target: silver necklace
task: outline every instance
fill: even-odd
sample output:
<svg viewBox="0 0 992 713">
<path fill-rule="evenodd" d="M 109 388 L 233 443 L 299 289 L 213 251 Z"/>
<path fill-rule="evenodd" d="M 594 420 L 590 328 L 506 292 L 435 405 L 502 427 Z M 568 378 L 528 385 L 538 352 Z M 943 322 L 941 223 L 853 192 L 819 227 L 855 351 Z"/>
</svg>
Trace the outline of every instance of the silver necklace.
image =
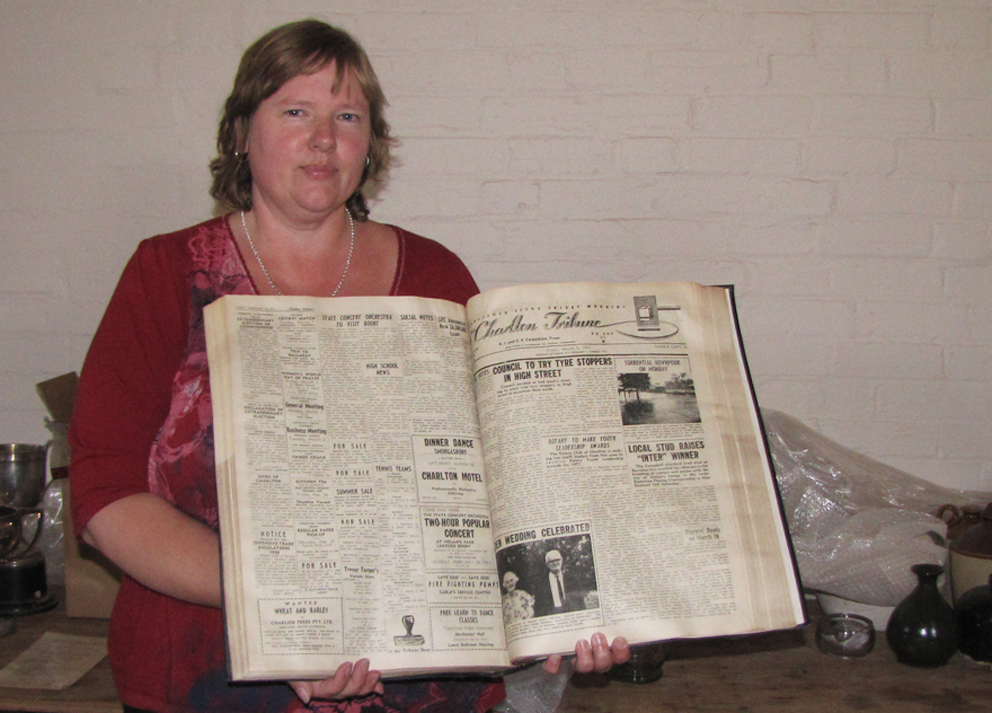
<svg viewBox="0 0 992 713">
<path fill-rule="evenodd" d="M 245 212 L 241 210 L 240 215 L 242 225 L 251 250 L 257 261 L 268 283 L 275 293 L 281 296 L 284 294 L 274 283 L 255 246 L 246 223 Z M 330 297 L 335 297 L 341 288 L 350 268 L 355 244 L 355 226 L 353 218 L 349 210 L 346 207 L 346 215 L 348 216 L 350 227 L 350 243 L 349 250 L 344 269 L 338 284 L 330 295 Z"/>
</svg>

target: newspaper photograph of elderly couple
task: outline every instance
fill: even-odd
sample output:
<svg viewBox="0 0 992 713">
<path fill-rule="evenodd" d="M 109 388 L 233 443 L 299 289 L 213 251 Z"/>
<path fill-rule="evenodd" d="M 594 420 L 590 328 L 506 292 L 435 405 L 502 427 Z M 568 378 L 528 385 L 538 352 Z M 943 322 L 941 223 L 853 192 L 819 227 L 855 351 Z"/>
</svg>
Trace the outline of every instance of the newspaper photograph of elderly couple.
<svg viewBox="0 0 992 713">
<path fill-rule="evenodd" d="M 215 426 L 225 611 L 231 678 L 237 680 L 322 677 L 342 662 L 366 656 L 388 677 L 450 672 L 495 672 L 572 648 L 596 630 L 634 642 L 753 633 L 803 625 L 805 610 L 737 327 L 732 289 L 683 283 L 613 285 L 585 283 L 502 288 L 473 297 L 467 307 L 439 300 L 403 297 L 330 298 L 226 296 L 205 310 Z"/>
</svg>

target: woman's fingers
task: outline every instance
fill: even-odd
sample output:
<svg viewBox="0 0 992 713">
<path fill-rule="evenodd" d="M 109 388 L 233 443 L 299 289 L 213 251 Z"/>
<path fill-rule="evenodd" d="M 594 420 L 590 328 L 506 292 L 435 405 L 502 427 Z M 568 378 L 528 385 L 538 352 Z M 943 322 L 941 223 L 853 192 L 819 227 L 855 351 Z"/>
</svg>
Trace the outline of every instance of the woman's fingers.
<svg viewBox="0 0 992 713">
<path fill-rule="evenodd" d="M 612 657 L 614 665 L 619 665 L 625 663 L 630 660 L 631 652 L 630 647 L 626 639 L 618 636 L 614 640 L 611 646 Z"/>
<path fill-rule="evenodd" d="M 341 698 L 347 698 L 357 696 L 364 686 L 369 669 L 369 659 L 361 659 L 344 672 L 343 680 L 339 680 L 339 676 L 343 671 L 341 666 L 333 678 L 335 690 L 329 690 L 325 696 L 320 684 L 315 691 L 315 697 L 322 698 L 326 697 Z M 341 687 L 337 689 L 337 683 L 344 683 Z"/>
<path fill-rule="evenodd" d="M 580 640 L 576 645 L 575 671 L 581 673 L 589 673 L 593 671 L 603 673 L 609 670 L 612 666 L 624 663 L 630 659 L 630 648 L 625 638 L 616 636 L 611 647 L 604 634 L 597 632 L 588 640 Z M 556 672 L 561 660 L 559 656 L 553 672 L 549 667 L 551 660 L 550 656 L 545 665 L 545 669 L 552 673 Z"/>
<path fill-rule="evenodd" d="M 347 662 L 341 665 L 332 676 L 320 681 L 295 681 L 290 683 L 300 700 L 307 703 L 315 699 L 341 699 L 366 696 L 375 693 L 382 693 L 381 673 L 370 669 L 370 660 L 362 659 L 354 664 Z"/>
<path fill-rule="evenodd" d="M 598 632 L 592 636 L 591 640 L 593 656 L 593 666 L 596 671 L 602 673 L 607 671 L 613 666 L 612 652 L 606 637 L 604 634 Z"/>
</svg>

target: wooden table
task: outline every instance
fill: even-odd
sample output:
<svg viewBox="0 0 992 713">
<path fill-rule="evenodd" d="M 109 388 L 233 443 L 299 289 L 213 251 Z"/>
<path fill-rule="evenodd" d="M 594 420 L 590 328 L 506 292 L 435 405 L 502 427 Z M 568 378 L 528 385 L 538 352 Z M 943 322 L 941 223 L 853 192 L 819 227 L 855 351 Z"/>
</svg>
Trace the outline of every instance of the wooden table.
<svg viewBox="0 0 992 713">
<path fill-rule="evenodd" d="M 60 691 L 0 687 L 0 711 L 22 711 L 34 713 L 121 713 L 122 709 L 113 683 L 108 659 L 104 658 L 99 664 L 88 672 L 74 685 Z M 59 603 L 56 608 L 48 612 L 15 618 L 15 627 L 12 633 L 0 639 L 0 668 L 6 665 L 48 631 L 67 634 L 106 637 L 108 629 L 108 619 L 71 619 L 66 616 L 63 591 L 53 587 L 52 593 Z"/>
<path fill-rule="evenodd" d="M 643 685 L 620 683 L 599 675 L 574 676 L 567 688 L 558 713 L 726 713 L 793 711 L 808 713 L 868 712 L 919 713 L 992 712 L 992 667 L 970 662 L 958 653 L 947 666 L 936 669 L 918 669 L 899 664 L 880 634 L 873 652 L 861 659 L 843 659 L 819 653 L 813 641 L 813 626 L 801 630 L 733 639 L 673 643 L 660 681 Z M 106 658 L 72 687 L 59 691 L 0 688 L 0 711 L 28 711 L 42 713 L 121 713 L 121 707 L 113 687 L 109 665 Z M 15 632 L 0 639 L 0 668 L 47 631 L 86 635 L 107 635 L 107 620 L 68 619 L 61 604 L 53 611 L 17 619 Z"/>
<path fill-rule="evenodd" d="M 899 664 L 885 641 L 884 631 L 878 633 L 874 650 L 867 657 L 847 659 L 821 653 L 815 648 L 813 624 L 801 630 L 733 639 L 673 643 L 660 681 L 641 685 L 618 683 L 599 675 L 573 676 L 559 708 L 559 713 L 698 713 L 800 711 L 804 713 L 872 712 L 917 713 L 992 712 L 992 667 L 972 662 L 957 653 L 946 666 L 935 669 L 921 669 Z"/>
</svg>

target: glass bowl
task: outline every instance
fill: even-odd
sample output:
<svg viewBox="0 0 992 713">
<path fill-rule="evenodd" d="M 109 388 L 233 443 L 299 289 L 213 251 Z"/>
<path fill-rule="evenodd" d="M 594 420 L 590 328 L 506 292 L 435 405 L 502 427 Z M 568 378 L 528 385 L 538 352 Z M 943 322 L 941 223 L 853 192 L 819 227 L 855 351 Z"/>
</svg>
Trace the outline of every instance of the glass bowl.
<svg viewBox="0 0 992 713">
<path fill-rule="evenodd" d="M 815 636 L 817 648 L 824 653 L 845 657 L 857 657 L 864 656 L 872 651 L 875 641 L 875 629 L 871 620 L 866 617 L 856 614 L 836 613 L 823 616 L 818 623 Z"/>
</svg>

